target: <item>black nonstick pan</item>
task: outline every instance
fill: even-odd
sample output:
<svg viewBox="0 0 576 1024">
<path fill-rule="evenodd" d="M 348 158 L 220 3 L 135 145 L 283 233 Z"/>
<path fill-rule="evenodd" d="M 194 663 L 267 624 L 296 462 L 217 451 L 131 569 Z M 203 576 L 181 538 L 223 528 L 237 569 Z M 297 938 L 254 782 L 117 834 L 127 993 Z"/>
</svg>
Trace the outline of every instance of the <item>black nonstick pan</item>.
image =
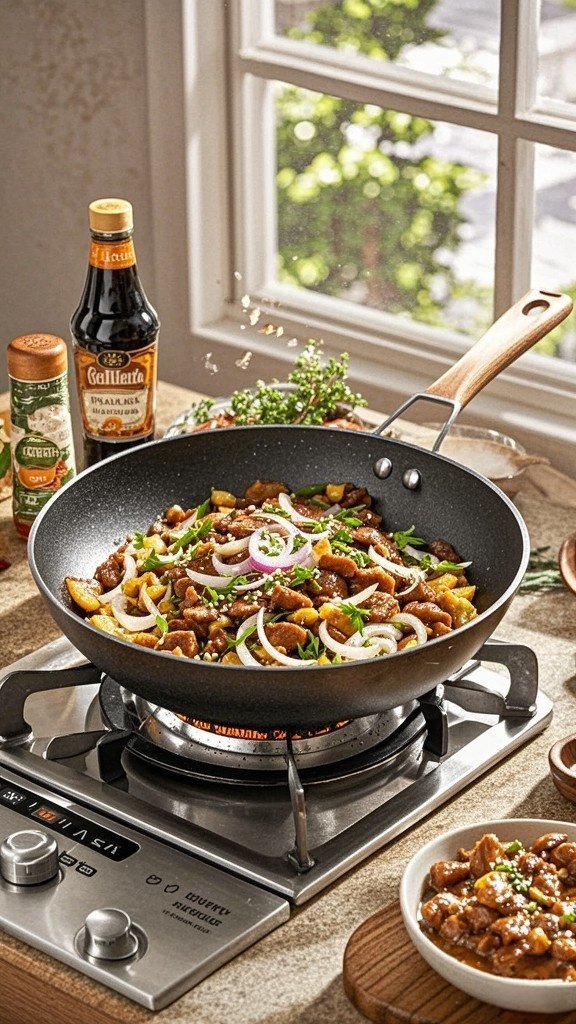
<svg viewBox="0 0 576 1024">
<path fill-rule="evenodd" d="M 132 691 L 155 704 L 202 719 L 241 726 L 308 727 L 383 711 L 424 694 L 472 658 L 501 620 L 523 576 L 529 556 L 529 540 L 523 520 L 510 500 L 486 479 L 440 455 L 379 435 L 393 416 L 374 433 L 296 426 L 243 427 L 204 432 L 156 441 L 107 460 L 82 473 L 53 498 L 36 520 L 29 542 L 30 565 L 39 588 L 60 628 L 85 656 Z M 188 508 L 204 500 L 214 486 L 240 494 L 257 477 L 284 480 L 294 489 L 320 481 L 352 481 L 372 493 L 387 530 L 406 529 L 414 523 L 418 536 L 447 538 L 466 559 L 472 559 L 469 576 L 477 586 L 479 616 L 460 629 L 398 654 L 360 662 L 297 669 L 214 664 L 179 658 L 122 641 L 89 625 L 70 607 L 64 585 L 65 576 L 88 577 L 129 531 L 145 530 L 161 511 L 176 502 Z M 501 317 L 472 349 L 423 394 L 407 402 L 398 413 L 418 398 L 450 406 L 448 422 L 492 378 L 567 316 L 573 305 L 567 296 L 533 290 Z"/>
</svg>

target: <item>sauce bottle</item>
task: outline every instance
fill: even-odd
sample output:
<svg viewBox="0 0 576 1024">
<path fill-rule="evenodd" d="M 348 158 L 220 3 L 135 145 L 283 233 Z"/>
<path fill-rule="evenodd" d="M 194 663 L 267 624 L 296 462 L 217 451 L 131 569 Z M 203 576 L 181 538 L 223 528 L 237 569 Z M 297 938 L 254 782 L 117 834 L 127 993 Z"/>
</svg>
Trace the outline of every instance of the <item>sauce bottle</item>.
<svg viewBox="0 0 576 1024">
<path fill-rule="evenodd" d="M 76 376 L 83 425 L 85 465 L 91 465 L 106 457 L 153 439 L 156 391 L 157 343 L 160 321 L 145 294 L 138 275 L 133 240 L 133 217 L 131 203 L 121 199 L 99 199 L 89 205 L 89 219 L 91 238 L 88 273 L 80 303 L 71 320 L 71 329 L 74 341 Z"/>
<path fill-rule="evenodd" d="M 75 475 L 75 465 L 68 392 L 67 353 L 65 340 L 54 335 L 37 333 L 17 337 L 10 342 L 8 348 L 8 368 L 11 394 L 10 435 L 13 464 L 13 512 L 16 529 L 21 536 L 28 536 L 36 515 L 60 487 Z"/>
</svg>

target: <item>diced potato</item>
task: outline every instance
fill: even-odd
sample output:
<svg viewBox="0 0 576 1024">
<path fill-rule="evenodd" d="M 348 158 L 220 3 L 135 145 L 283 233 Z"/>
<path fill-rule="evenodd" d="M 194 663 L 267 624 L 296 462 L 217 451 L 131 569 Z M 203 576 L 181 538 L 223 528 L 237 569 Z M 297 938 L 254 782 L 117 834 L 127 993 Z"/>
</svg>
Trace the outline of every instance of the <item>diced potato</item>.
<svg viewBox="0 0 576 1024">
<path fill-rule="evenodd" d="M 209 625 L 209 637 L 213 637 L 218 631 L 223 630 L 229 627 L 233 624 L 231 619 L 227 616 L 223 615 L 214 622 Z"/>
<path fill-rule="evenodd" d="M 454 627 L 459 627 L 474 618 L 477 614 L 477 610 L 467 598 L 455 596 L 454 591 L 445 590 L 439 599 L 440 606 L 452 616 L 452 622 Z"/>
<path fill-rule="evenodd" d="M 476 879 L 474 883 L 474 889 L 482 889 L 486 887 L 489 883 L 499 879 L 499 873 L 495 871 L 490 871 Z"/>
<path fill-rule="evenodd" d="M 314 545 L 312 550 L 315 561 L 318 562 L 322 556 L 332 554 L 332 550 L 330 541 L 326 538 L 319 541 Z"/>
<path fill-rule="evenodd" d="M 320 608 L 319 613 L 320 617 L 328 622 L 347 636 L 351 636 L 356 632 L 356 628 L 352 624 L 350 618 L 336 606 L 326 601 Z"/>
<path fill-rule="evenodd" d="M 66 577 L 66 585 L 69 593 L 74 602 L 80 607 L 86 611 L 97 611 L 100 607 L 100 602 L 98 598 L 98 594 L 102 594 L 103 588 L 96 580 L 82 580 L 70 577 Z"/>
<path fill-rule="evenodd" d="M 158 584 L 148 585 L 145 588 L 148 595 L 153 602 L 157 603 L 159 599 L 163 597 L 166 592 L 167 586 L 157 583 Z M 144 612 L 149 612 L 143 600 L 143 593 L 144 587 L 140 587 L 140 595 L 138 601 L 138 608 Z"/>
<path fill-rule="evenodd" d="M 103 631 L 111 634 L 115 636 L 125 638 L 123 631 L 113 618 L 105 615 L 93 615 L 87 620 L 90 624 Z"/>
<path fill-rule="evenodd" d="M 331 662 L 329 658 L 328 658 L 326 654 L 322 654 L 318 659 L 318 664 L 321 665 L 331 664 Z"/>
<path fill-rule="evenodd" d="M 460 598 L 464 598 L 469 601 L 472 601 L 475 595 L 476 591 L 476 586 L 472 585 L 455 588 L 452 593 Z"/>
<path fill-rule="evenodd" d="M 216 506 L 224 506 L 225 510 L 236 507 L 236 497 L 231 493 L 224 490 L 213 489 L 211 493 L 211 503 Z"/>
<path fill-rule="evenodd" d="M 166 554 L 168 550 L 166 545 L 159 535 L 153 534 L 154 535 L 143 537 L 143 549 L 153 550 L 158 554 Z"/>
<path fill-rule="evenodd" d="M 340 502 L 344 496 L 345 484 L 328 484 L 326 488 L 326 494 L 331 503 L 335 504 Z"/>
<path fill-rule="evenodd" d="M 175 610 L 175 606 L 172 599 L 160 601 L 158 605 L 159 612 L 165 615 L 170 612 Z"/>
<path fill-rule="evenodd" d="M 242 664 L 241 660 L 236 651 L 230 650 L 224 654 L 221 660 L 221 664 Z"/>
<path fill-rule="evenodd" d="M 104 615 L 111 616 L 113 616 L 113 612 L 111 603 L 107 603 L 100 608 L 100 613 Z"/>
<path fill-rule="evenodd" d="M 138 645 L 152 649 L 156 647 L 157 641 L 157 637 L 149 633 L 139 632 L 141 633 L 135 633 L 131 635 L 132 642 Z"/>
<path fill-rule="evenodd" d="M 272 658 L 268 653 L 262 646 L 258 645 L 253 648 L 252 652 L 259 662 L 265 665 L 272 665 L 276 664 L 275 659 Z"/>
<path fill-rule="evenodd" d="M 289 621 L 308 628 L 315 624 L 319 618 L 319 614 L 317 609 L 307 607 L 298 609 L 287 616 L 288 621 Z"/>
<path fill-rule="evenodd" d="M 449 573 L 444 573 L 444 574 L 434 579 L 430 579 L 426 580 L 426 585 L 436 591 L 451 589 L 456 587 L 458 581 L 457 577 Z"/>
<path fill-rule="evenodd" d="M 123 585 L 123 592 L 127 598 L 138 598 L 142 577 L 134 577 L 127 580 Z"/>
<path fill-rule="evenodd" d="M 418 646 L 418 642 L 414 636 L 409 636 L 399 641 L 397 649 L 400 651 L 409 648 L 413 647 Z"/>
</svg>

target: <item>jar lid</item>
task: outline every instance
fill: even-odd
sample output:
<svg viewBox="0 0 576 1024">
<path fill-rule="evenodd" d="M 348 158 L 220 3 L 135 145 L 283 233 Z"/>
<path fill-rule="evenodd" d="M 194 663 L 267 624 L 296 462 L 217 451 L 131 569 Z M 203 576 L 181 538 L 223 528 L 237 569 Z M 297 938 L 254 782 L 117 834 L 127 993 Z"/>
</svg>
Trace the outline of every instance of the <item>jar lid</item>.
<svg viewBox="0 0 576 1024">
<path fill-rule="evenodd" d="M 41 381 L 54 379 L 67 371 L 67 352 L 66 343 L 61 337 L 49 334 L 35 333 L 17 337 L 8 344 L 8 371 L 10 376 L 19 380 Z"/>
<path fill-rule="evenodd" d="M 124 199 L 110 198 L 94 200 L 89 206 L 89 222 L 91 230 L 104 233 L 117 233 L 133 229 L 133 214 L 132 205 Z"/>
</svg>

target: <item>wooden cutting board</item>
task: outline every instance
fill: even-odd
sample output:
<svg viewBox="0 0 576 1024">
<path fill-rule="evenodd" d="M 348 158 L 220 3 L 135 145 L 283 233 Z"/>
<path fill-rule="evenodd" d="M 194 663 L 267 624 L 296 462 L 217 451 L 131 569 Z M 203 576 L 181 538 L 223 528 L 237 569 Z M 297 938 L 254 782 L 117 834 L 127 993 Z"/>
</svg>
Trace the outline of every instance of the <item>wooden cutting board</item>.
<svg viewBox="0 0 576 1024">
<path fill-rule="evenodd" d="M 495 1024 L 576 1024 L 576 1013 L 542 1015 L 513 1012 L 479 1002 L 448 983 L 427 965 L 413 946 L 404 927 L 399 904 L 395 904 L 373 915 L 357 928 L 349 940 L 344 955 L 343 976 L 345 992 L 356 1008 L 375 1024 Z"/>
</svg>

